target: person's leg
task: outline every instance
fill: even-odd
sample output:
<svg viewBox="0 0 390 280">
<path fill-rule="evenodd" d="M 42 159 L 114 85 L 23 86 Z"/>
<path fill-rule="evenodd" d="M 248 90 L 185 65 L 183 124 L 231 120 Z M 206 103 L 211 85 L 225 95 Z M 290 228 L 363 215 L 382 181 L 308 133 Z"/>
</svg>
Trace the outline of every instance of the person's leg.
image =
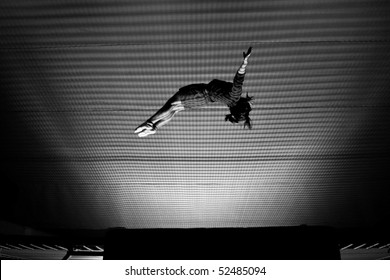
<svg viewBox="0 0 390 280">
<path fill-rule="evenodd" d="M 181 101 L 176 101 L 172 97 L 168 102 L 151 117 L 145 122 L 143 124 L 136 128 L 135 133 L 138 133 L 138 137 L 144 137 L 156 133 L 157 129 L 163 126 L 169 122 L 174 116 L 178 112 L 184 110 L 184 106 L 182 105 Z"/>
</svg>

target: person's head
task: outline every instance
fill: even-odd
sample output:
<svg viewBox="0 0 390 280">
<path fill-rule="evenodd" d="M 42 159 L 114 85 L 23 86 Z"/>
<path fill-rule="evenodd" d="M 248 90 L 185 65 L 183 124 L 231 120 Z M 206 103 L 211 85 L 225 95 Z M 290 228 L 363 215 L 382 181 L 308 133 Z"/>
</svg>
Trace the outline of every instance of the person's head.
<svg viewBox="0 0 390 280">
<path fill-rule="evenodd" d="M 242 97 L 241 97 L 237 103 L 233 106 L 229 108 L 231 114 L 226 115 L 225 120 L 225 121 L 229 121 L 228 120 L 232 123 L 238 123 L 244 121 L 244 129 L 247 125 L 250 130 L 252 127 L 251 120 L 249 116 L 249 112 L 252 110 L 251 106 L 252 106 L 250 101 L 254 98 L 253 97 L 249 97 L 247 93 L 246 98 Z"/>
</svg>

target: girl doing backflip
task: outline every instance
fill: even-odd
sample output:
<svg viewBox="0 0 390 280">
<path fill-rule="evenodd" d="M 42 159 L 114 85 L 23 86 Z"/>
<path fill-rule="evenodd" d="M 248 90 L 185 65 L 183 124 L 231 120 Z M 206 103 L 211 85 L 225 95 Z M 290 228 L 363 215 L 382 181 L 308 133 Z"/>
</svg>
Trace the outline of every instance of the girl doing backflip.
<svg viewBox="0 0 390 280">
<path fill-rule="evenodd" d="M 169 99 L 166 104 L 145 122 L 135 129 L 135 133 L 140 137 L 144 137 L 156 133 L 158 129 L 168 123 L 178 112 L 196 107 L 201 107 L 213 102 L 218 102 L 227 105 L 231 113 L 225 116 L 225 120 L 233 123 L 244 122 L 244 127 L 252 128 L 251 121 L 248 113 L 252 110 L 250 102 L 252 98 L 247 95 L 242 98 L 242 87 L 244 80 L 246 68 L 251 52 L 252 48 L 250 47 L 247 52 L 242 53 L 244 58 L 241 65 L 237 71 L 232 82 L 228 82 L 215 79 L 207 84 L 193 84 L 180 88 L 178 92 Z"/>
</svg>

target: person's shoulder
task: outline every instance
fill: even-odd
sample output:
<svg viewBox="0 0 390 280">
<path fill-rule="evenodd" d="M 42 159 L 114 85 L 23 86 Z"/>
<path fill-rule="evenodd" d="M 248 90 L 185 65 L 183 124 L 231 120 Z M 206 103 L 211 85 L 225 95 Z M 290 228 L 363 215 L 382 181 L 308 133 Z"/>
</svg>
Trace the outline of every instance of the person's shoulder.
<svg viewBox="0 0 390 280">
<path fill-rule="evenodd" d="M 229 95 L 232 89 L 233 84 L 232 83 L 216 79 L 214 79 L 209 83 L 208 88 L 209 91 L 217 95 Z"/>
</svg>

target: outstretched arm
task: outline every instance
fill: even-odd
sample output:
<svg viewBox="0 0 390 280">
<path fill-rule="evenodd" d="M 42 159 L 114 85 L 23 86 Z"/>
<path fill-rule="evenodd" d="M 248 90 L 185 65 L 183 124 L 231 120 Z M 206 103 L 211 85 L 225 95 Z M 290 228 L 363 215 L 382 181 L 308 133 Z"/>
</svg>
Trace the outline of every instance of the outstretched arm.
<svg viewBox="0 0 390 280">
<path fill-rule="evenodd" d="M 242 87 L 244 80 L 245 75 L 246 67 L 248 64 L 248 58 L 250 57 L 251 53 L 252 47 L 249 47 L 247 52 L 243 52 L 243 56 L 244 58 L 240 67 L 236 73 L 234 78 L 233 81 L 233 85 L 231 93 L 231 98 L 236 102 L 239 100 L 242 93 Z"/>
<path fill-rule="evenodd" d="M 239 74 L 245 74 L 245 69 L 248 63 L 248 58 L 250 57 L 251 53 L 252 47 L 249 47 L 247 53 L 243 52 L 243 55 L 244 59 L 238 71 Z"/>
</svg>

